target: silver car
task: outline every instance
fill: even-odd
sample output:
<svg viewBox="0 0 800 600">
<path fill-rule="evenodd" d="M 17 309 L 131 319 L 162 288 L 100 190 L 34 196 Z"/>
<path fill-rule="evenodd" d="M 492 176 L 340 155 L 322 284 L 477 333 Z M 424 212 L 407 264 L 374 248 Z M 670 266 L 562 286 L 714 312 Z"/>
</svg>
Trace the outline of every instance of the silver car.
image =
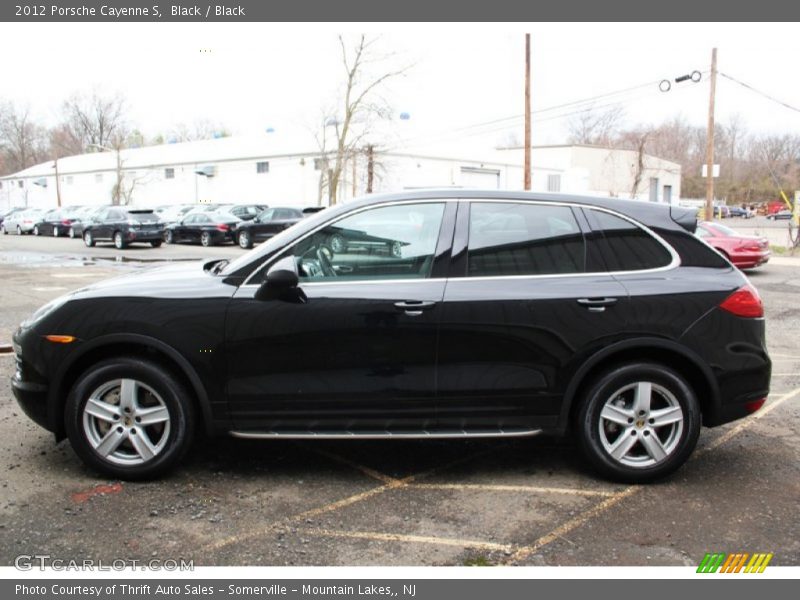
<svg viewBox="0 0 800 600">
<path fill-rule="evenodd" d="M 2 225 L 3 230 L 3 234 L 14 233 L 20 235 L 24 233 L 31 233 L 36 223 L 40 221 L 45 211 L 42 209 L 27 209 L 20 211 L 16 211 L 5 218 Z"/>
</svg>

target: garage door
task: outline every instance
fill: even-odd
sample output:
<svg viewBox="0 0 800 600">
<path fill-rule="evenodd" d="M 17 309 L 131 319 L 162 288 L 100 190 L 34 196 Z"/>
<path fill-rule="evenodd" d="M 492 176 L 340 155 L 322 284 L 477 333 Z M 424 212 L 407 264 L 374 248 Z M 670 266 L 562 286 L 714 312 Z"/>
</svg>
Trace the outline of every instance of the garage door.
<svg viewBox="0 0 800 600">
<path fill-rule="evenodd" d="M 500 188 L 500 170 L 466 167 L 461 167 L 461 186 L 465 188 L 496 189 Z"/>
</svg>

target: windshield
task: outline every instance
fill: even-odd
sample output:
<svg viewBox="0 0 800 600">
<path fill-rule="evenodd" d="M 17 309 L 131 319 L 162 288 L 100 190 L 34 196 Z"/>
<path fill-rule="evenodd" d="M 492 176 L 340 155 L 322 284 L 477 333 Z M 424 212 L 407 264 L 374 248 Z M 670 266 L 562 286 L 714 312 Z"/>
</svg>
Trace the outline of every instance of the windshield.
<svg viewBox="0 0 800 600">
<path fill-rule="evenodd" d="M 727 226 L 719 223 L 714 223 L 712 227 L 716 232 L 720 233 L 725 236 L 732 236 L 737 237 L 741 236 L 741 234 Z"/>
</svg>

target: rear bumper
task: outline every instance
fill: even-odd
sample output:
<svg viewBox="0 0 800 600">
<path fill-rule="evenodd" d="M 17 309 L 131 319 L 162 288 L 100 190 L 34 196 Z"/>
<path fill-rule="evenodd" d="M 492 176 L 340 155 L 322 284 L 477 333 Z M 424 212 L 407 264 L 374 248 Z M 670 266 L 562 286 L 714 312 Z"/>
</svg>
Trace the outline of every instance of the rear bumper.
<svg viewBox="0 0 800 600">
<path fill-rule="evenodd" d="M 164 233 L 163 230 L 142 232 L 144 231 L 135 231 L 131 230 L 127 232 L 126 237 L 129 242 L 142 242 L 163 241 L 163 237 Z"/>
<path fill-rule="evenodd" d="M 771 251 L 768 250 L 756 253 L 746 253 L 734 255 L 731 260 L 736 267 L 741 269 L 748 268 L 754 268 L 767 263 L 771 255 Z"/>
</svg>

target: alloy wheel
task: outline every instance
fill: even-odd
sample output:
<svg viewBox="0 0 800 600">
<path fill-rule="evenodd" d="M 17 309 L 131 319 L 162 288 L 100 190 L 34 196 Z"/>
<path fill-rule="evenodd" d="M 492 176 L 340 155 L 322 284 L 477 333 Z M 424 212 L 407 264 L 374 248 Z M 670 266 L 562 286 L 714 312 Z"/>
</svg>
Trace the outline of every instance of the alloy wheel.
<svg viewBox="0 0 800 600">
<path fill-rule="evenodd" d="M 248 232 L 242 231 L 238 237 L 239 246 L 244 249 L 248 249 L 250 246 L 250 237 Z"/>
<path fill-rule="evenodd" d="M 598 424 L 600 441 L 605 452 L 615 461 L 625 466 L 638 468 L 651 467 L 667 460 L 678 448 L 683 430 L 685 417 L 683 409 L 674 394 L 664 387 L 656 383 L 647 381 L 640 381 L 623 386 L 615 391 L 606 401 L 601 411 Z"/>
<path fill-rule="evenodd" d="M 94 390 L 84 405 L 82 423 L 84 435 L 95 452 L 105 460 L 117 465 L 132 466 L 143 464 L 153 459 L 160 454 L 167 444 L 171 426 L 171 418 L 165 402 L 154 389 L 142 382 L 134 379 L 119 379 L 105 383 Z"/>
</svg>

